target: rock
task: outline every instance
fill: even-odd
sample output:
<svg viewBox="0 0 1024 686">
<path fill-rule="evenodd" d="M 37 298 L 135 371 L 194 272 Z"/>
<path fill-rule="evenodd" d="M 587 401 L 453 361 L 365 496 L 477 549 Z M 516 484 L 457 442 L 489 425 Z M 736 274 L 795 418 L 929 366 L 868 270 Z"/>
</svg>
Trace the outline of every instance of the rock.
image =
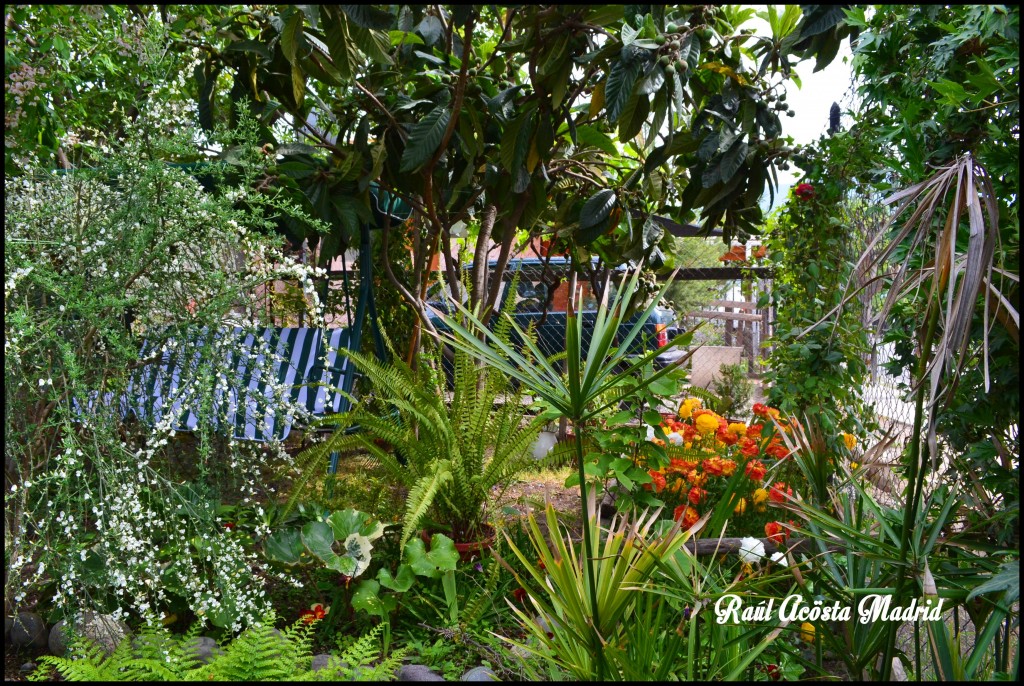
<svg viewBox="0 0 1024 686">
<path fill-rule="evenodd" d="M 488 682 L 495 681 L 499 681 L 497 676 L 489 667 L 483 666 L 477 666 L 467 671 L 461 678 L 462 681 L 483 681 Z"/>
<path fill-rule="evenodd" d="M 37 668 L 37 664 L 33 662 L 26 662 L 20 666 L 19 671 L 23 674 L 28 674 L 32 672 Z"/>
<path fill-rule="evenodd" d="M 543 615 L 538 615 L 534 617 L 535 623 L 550 636 L 553 632 L 551 627 L 554 626 L 557 630 L 562 628 L 560 624 L 557 620 L 553 619 L 549 622 L 548 618 Z"/>
<path fill-rule="evenodd" d="M 40 650 L 47 648 L 47 636 L 45 623 L 39 615 L 33 612 L 19 612 L 12 622 L 11 634 L 11 642 L 15 649 Z"/>
<path fill-rule="evenodd" d="M 9 616 L 5 616 L 5 645 L 10 644 L 11 640 L 11 632 L 13 625 L 13 618 Z"/>
<path fill-rule="evenodd" d="M 329 661 L 332 656 L 329 654 L 319 654 L 312 657 L 311 671 L 318 671 L 327 667 Z"/>
<path fill-rule="evenodd" d="M 184 649 L 194 654 L 201 664 L 207 664 L 213 660 L 217 655 L 222 655 L 223 651 L 214 639 L 205 636 L 201 636 L 193 639 L 185 644 Z"/>
<path fill-rule="evenodd" d="M 396 677 L 398 681 L 445 681 L 443 677 L 437 674 L 424 665 L 416 664 L 408 664 L 402 666 L 397 672 Z"/>
<path fill-rule="evenodd" d="M 82 635 L 100 645 L 108 654 L 112 653 L 118 644 L 128 633 L 128 628 L 123 622 L 119 622 L 110 615 L 98 615 L 87 611 L 83 617 L 79 630 Z M 60 620 L 49 631 L 48 645 L 50 653 L 57 656 L 65 656 L 72 637 L 65 620 Z"/>
</svg>

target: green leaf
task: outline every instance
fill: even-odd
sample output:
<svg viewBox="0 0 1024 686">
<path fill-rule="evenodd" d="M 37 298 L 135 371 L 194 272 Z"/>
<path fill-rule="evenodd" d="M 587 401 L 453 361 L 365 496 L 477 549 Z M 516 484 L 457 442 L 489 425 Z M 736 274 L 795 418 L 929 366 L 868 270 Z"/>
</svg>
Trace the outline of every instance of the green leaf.
<svg viewBox="0 0 1024 686">
<path fill-rule="evenodd" d="M 1019 559 L 1002 564 L 1000 571 L 987 581 L 974 588 L 968 595 L 967 600 L 969 601 L 980 595 L 997 591 L 1006 591 L 1002 601 L 1009 606 L 1019 598 Z"/>
<path fill-rule="evenodd" d="M 960 105 L 970 97 L 966 90 L 958 83 L 943 78 L 941 81 L 928 81 L 929 84 L 944 97 L 947 101 L 956 106 Z"/>
<path fill-rule="evenodd" d="M 411 567 L 407 564 L 401 564 L 398 568 L 396 576 L 392 577 L 391 573 L 385 568 L 380 569 L 377 578 L 382 586 L 398 592 L 406 592 L 411 588 L 415 580 L 415 575 Z"/>
<path fill-rule="evenodd" d="M 376 8 L 371 5 L 368 4 L 364 5 L 340 5 L 341 8 L 353 23 L 360 27 L 367 29 L 386 30 L 391 29 L 395 22 L 395 17 L 391 14 L 387 12 Z"/>
<path fill-rule="evenodd" d="M 614 143 L 610 137 L 598 129 L 589 125 L 581 126 L 576 129 L 577 140 L 582 144 L 590 145 L 598 148 L 604 152 L 613 155 L 617 155 L 618 151 Z"/>
<path fill-rule="evenodd" d="M 731 179 L 741 167 L 746 158 L 748 147 L 746 142 L 741 139 L 736 142 L 730 148 L 722 157 L 720 174 L 723 180 Z"/>
<path fill-rule="evenodd" d="M 450 113 L 446 106 L 439 106 L 426 115 L 423 119 L 414 126 L 402 156 L 400 172 L 415 171 L 432 158 L 440 145 L 450 119 Z"/>
<path fill-rule="evenodd" d="M 367 514 L 353 509 L 348 509 L 332 513 L 328 520 L 333 529 L 335 539 L 342 542 L 353 533 L 359 533 L 372 541 L 380 537 L 384 529 L 384 525 Z"/>
<path fill-rule="evenodd" d="M 431 539 L 431 549 L 428 553 L 423 542 L 420 538 L 414 538 L 405 545 L 405 556 L 411 568 L 417 575 L 435 579 L 440 578 L 444 572 L 455 570 L 459 557 L 452 540 L 443 534 L 434 534 Z"/>
<path fill-rule="evenodd" d="M 609 72 L 604 91 L 605 104 L 608 120 L 612 123 L 616 122 L 631 97 L 634 86 L 642 70 L 642 64 L 638 61 L 633 61 L 627 64 L 620 59 L 614 62 Z"/>
<path fill-rule="evenodd" d="M 626 424 L 633 419 L 634 413 L 629 410 L 624 410 L 617 413 L 607 420 L 607 425 L 609 428 L 617 426 L 621 426 Z"/>
<path fill-rule="evenodd" d="M 388 65 L 394 63 L 389 54 L 391 44 L 388 35 L 379 31 L 375 31 L 359 26 L 354 26 L 351 31 L 351 38 L 361 50 L 376 63 Z"/>
<path fill-rule="evenodd" d="M 387 609 L 379 596 L 380 584 L 376 581 L 367 579 L 360 582 L 353 594 L 351 601 L 353 609 L 357 610 L 361 610 L 371 615 L 383 618 L 387 618 Z"/>
<path fill-rule="evenodd" d="M 602 189 L 590 197 L 586 202 L 581 210 L 579 224 L 581 229 L 593 227 L 608 219 L 613 208 L 615 207 L 617 200 L 616 192 L 612 189 Z"/>
<path fill-rule="evenodd" d="M 659 426 L 663 419 L 660 413 L 655 410 L 648 410 L 643 413 L 643 418 L 646 423 L 651 426 Z"/>
<path fill-rule="evenodd" d="M 298 563 L 303 549 L 299 529 L 278 530 L 266 538 L 264 545 L 264 554 L 271 560 L 291 565 Z"/>
<path fill-rule="evenodd" d="M 307 523 L 301 530 L 301 541 L 310 552 L 325 562 L 329 562 L 332 558 L 337 557 L 332 547 L 335 540 L 332 528 L 325 522 L 318 521 Z"/>
<path fill-rule="evenodd" d="M 300 12 L 294 12 L 286 24 L 281 34 L 280 41 L 281 48 L 284 55 L 288 62 L 294 65 L 300 42 L 302 41 L 302 31 L 304 15 Z"/>
</svg>

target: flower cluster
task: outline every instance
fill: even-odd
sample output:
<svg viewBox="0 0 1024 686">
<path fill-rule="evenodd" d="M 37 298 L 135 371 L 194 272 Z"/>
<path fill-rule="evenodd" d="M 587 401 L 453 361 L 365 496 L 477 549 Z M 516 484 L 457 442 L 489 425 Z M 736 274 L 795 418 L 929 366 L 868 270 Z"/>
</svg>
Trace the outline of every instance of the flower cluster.
<svg viewBox="0 0 1024 686">
<path fill-rule="evenodd" d="M 772 525 L 762 534 L 775 540 L 788 533 L 792 526 L 783 525 L 772 516 L 771 508 L 795 496 L 791 486 L 769 477 L 790 455 L 780 434 L 789 430 L 790 422 L 782 418 L 778 410 L 759 403 L 753 406 L 754 422 L 731 422 L 703 406 L 700 399 L 692 397 L 683 401 L 676 416 L 665 418 L 661 425 L 662 439 L 652 427 L 648 431 L 648 440 L 663 447 L 668 457 L 668 464 L 648 471 L 652 481 L 644 486 L 653 491 L 673 509 L 673 517 L 687 529 L 697 522 L 703 514 L 713 509 L 724 494 L 727 482 L 739 470 L 743 475 L 739 487 L 732 493 L 730 502 L 737 523 L 743 531 L 760 533 L 761 525 Z"/>
<path fill-rule="evenodd" d="M 808 183 L 800 183 L 794 190 L 794 195 L 801 200 L 809 200 L 815 198 L 815 192 L 813 186 Z"/>
</svg>

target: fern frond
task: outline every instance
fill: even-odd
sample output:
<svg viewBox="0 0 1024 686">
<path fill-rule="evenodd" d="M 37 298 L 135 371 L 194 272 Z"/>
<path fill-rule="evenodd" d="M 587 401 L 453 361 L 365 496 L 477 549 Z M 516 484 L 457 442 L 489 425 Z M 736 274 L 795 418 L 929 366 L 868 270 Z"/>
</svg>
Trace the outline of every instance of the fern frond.
<svg viewBox="0 0 1024 686">
<path fill-rule="evenodd" d="M 450 464 L 439 463 L 433 473 L 423 476 L 410 491 L 407 498 L 406 512 L 403 529 L 399 545 L 400 550 L 404 550 L 405 545 L 423 517 L 431 506 L 441 486 L 451 480 Z"/>
</svg>

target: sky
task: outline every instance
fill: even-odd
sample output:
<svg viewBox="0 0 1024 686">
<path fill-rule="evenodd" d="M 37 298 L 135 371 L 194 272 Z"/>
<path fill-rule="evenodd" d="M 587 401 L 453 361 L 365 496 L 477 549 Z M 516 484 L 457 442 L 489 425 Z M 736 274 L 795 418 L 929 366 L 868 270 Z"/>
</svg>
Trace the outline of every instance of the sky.
<svg viewBox="0 0 1024 686">
<path fill-rule="evenodd" d="M 844 113 L 840 124 L 845 128 L 850 124 L 850 118 L 845 113 L 853 105 L 853 91 L 851 85 L 851 71 L 849 63 L 851 56 L 849 41 L 844 40 L 836 57 L 830 65 L 821 71 L 814 73 L 815 60 L 805 60 L 794 67 L 803 84 L 799 90 L 791 83 L 787 92 L 787 102 L 795 113 L 794 117 L 781 116 L 784 135 L 792 136 L 795 144 L 810 144 L 827 131 L 829 114 L 832 103 L 837 102 Z M 789 187 L 794 184 L 801 170 L 792 165 L 788 171 L 779 171 L 779 192 L 776 197 L 784 197 Z M 759 33 L 763 32 L 770 35 L 766 21 L 759 27 L 752 21 Z M 762 205 L 767 208 L 768 196 L 767 192 Z"/>
</svg>

